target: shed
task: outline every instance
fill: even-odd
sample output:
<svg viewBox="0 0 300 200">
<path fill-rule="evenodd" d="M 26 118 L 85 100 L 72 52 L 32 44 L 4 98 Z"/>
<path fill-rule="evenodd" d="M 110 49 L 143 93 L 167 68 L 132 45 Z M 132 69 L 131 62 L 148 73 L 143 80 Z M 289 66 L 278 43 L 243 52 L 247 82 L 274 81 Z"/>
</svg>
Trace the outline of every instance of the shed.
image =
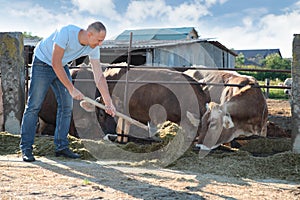
<svg viewBox="0 0 300 200">
<path fill-rule="evenodd" d="M 197 65 L 203 65 L 208 67 L 223 68 L 234 68 L 235 64 L 235 57 L 237 54 L 227 48 L 219 42 L 211 39 L 200 38 L 194 27 L 183 27 L 181 28 L 171 28 L 149 29 L 127 30 L 124 31 L 113 40 L 105 40 L 101 47 L 101 62 L 108 63 L 118 63 L 127 61 L 130 36 L 132 32 L 132 46 L 130 50 L 131 56 L 131 65 L 142 65 L 164 67 L 177 67 Z"/>
<path fill-rule="evenodd" d="M 207 39 L 184 39 L 180 40 L 133 40 L 131 50 L 131 65 L 142 65 L 164 67 L 177 67 L 197 65 L 203 65 L 208 67 L 223 68 L 234 68 L 235 64 L 235 57 L 237 54 L 224 46 L 219 42 Z M 127 61 L 128 53 L 129 41 L 121 40 L 106 40 L 100 48 L 101 54 L 101 62 L 106 63 L 118 63 Z"/>
</svg>

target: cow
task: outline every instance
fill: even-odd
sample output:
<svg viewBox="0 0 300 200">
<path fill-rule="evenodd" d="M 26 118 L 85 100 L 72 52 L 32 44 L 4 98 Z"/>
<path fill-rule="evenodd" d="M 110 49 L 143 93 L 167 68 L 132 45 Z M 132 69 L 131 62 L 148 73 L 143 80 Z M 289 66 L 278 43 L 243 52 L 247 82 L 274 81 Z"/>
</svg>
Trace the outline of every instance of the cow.
<svg viewBox="0 0 300 200">
<path fill-rule="evenodd" d="M 185 128 L 189 139 L 194 140 L 197 133 L 200 129 L 200 123 L 190 122 L 185 115 L 192 115 L 200 120 L 206 111 L 205 105 L 210 101 L 208 97 L 203 91 L 199 85 L 195 84 L 188 84 L 188 82 L 198 83 L 194 79 L 180 72 L 174 70 L 162 69 L 155 70 L 151 69 L 132 68 L 128 71 L 124 68 L 109 68 L 104 71 L 104 75 L 107 80 L 110 93 L 118 111 L 122 112 L 134 119 L 146 124 L 150 122 L 156 125 L 167 120 L 174 122 Z M 103 110 L 96 107 L 94 109 L 88 109 L 88 111 L 96 111 L 89 113 L 94 113 L 93 118 L 97 121 L 98 125 L 93 124 L 95 133 L 97 128 L 101 129 L 104 135 L 109 134 L 116 134 L 117 120 L 104 112 Z M 82 117 L 77 112 L 83 112 L 77 101 L 74 101 L 73 121 L 75 128 L 81 138 L 86 138 L 89 133 L 83 129 L 92 127 L 83 125 L 88 122 L 87 117 Z M 87 90 L 93 91 L 85 91 L 79 87 L 82 83 L 75 80 L 75 86 L 85 94 L 88 92 L 90 97 L 101 102 L 101 96 L 98 90 L 95 89 L 95 86 L 88 86 Z M 135 127 L 139 131 L 129 131 L 135 136 L 142 135 L 142 137 L 147 137 L 147 133 L 142 132 L 141 130 Z M 81 71 L 89 72 L 85 67 L 81 67 L 81 69 L 77 69 L 77 79 Z M 54 111 L 54 108 L 50 109 L 43 109 L 48 117 L 49 113 Z M 96 133 L 88 137 L 93 139 L 97 138 Z M 125 103 L 125 90 L 127 95 L 127 103 Z M 178 84 L 174 83 L 164 83 L 169 81 L 172 82 L 179 82 Z M 81 130 L 78 130 L 78 123 L 81 128 Z M 127 87 L 125 82 L 128 81 Z M 79 86 L 76 86 L 77 81 Z M 85 131 L 85 134 L 80 133 Z M 46 98 L 47 101 L 51 100 Z M 74 77 L 72 72 L 72 77 Z"/>
<path fill-rule="evenodd" d="M 288 87 L 292 87 L 292 78 L 289 78 L 285 79 L 285 80 L 283 84 L 283 86 Z M 291 91 L 291 89 L 287 89 L 289 88 L 285 89 L 284 90 L 284 94 L 288 95 L 290 98 L 292 96 Z"/>
<path fill-rule="evenodd" d="M 247 136 L 256 135 L 265 137 L 267 133 L 267 122 L 268 112 L 266 100 L 261 90 L 257 81 L 253 77 L 241 75 L 236 72 L 226 71 L 197 70 L 191 69 L 184 72 L 184 73 L 189 75 L 199 82 L 204 85 L 203 89 L 209 94 L 212 101 L 208 104 L 206 112 L 202 118 L 202 124 L 200 133 L 198 139 L 197 146 L 205 150 L 213 149 L 224 143 L 227 143 L 242 135 Z M 227 84 L 231 86 L 222 85 Z"/>
<path fill-rule="evenodd" d="M 99 139 L 103 135 L 108 132 L 113 130 L 116 128 L 113 123 L 112 126 L 107 125 L 104 127 L 110 127 L 110 130 L 100 129 L 94 127 L 99 124 L 97 116 L 101 116 L 101 113 L 88 113 L 80 107 L 79 101 L 73 99 L 73 112 L 71 121 L 70 125 L 69 134 L 78 138 L 95 139 Z M 41 107 L 39 114 L 39 125 L 36 132 L 40 135 L 41 134 L 53 135 L 55 127 L 56 120 L 56 116 L 57 104 L 55 96 L 53 92 L 50 87 L 47 93 L 44 101 Z M 96 92 L 96 86 L 93 80 L 93 72 L 86 64 L 82 64 L 73 69 L 69 69 L 73 80 L 73 84 L 86 96 L 91 98 L 95 98 Z M 108 125 L 110 120 L 107 120 Z"/>
<path fill-rule="evenodd" d="M 134 119 L 146 124 L 149 122 L 156 125 L 168 120 L 181 125 L 189 135 L 189 139 L 194 140 L 193 134 L 196 134 L 199 129 L 199 123 L 193 126 L 186 115 L 192 115 L 199 119 L 202 117 L 206 110 L 205 104 L 210 101 L 208 97 L 197 83 L 197 82 L 190 77 L 178 71 L 167 69 L 156 69 L 132 68 L 128 71 L 124 68 L 110 68 L 104 71 L 104 74 L 108 82 L 108 86 L 112 97 L 114 99 L 117 109 Z M 147 133 L 142 133 L 142 129 L 138 129 L 138 131 L 131 130 L 129 133 L 136 137 L 139 135 L 147 136 Z M 112 84 L 111 80 L 118 80 Z M 125 100 L 124 92 L 125 94 L 126 92 L 127 100 Z M 103 123 L 104 127 L 107 125 L 107 123 Z M 189 82 L 195 83 L 190 85 Z M 101 111 L 104 115 L 108 115 Z M 128 82 L 126 87 L 126 81 Z"/>
</svg>

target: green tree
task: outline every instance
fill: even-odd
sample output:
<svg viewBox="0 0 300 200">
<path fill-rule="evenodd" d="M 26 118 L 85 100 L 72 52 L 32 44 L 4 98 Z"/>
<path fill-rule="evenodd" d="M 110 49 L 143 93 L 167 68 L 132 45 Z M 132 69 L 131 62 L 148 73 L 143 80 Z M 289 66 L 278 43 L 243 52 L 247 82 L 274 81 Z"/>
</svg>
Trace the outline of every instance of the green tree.
<svg viewBox="0 0 300 200">
<path fill-rule="evenodd" d="M 281 58 L 281 56 L 279 54 L 275 53 L 276 54 L 272 54 L 268 55 L 264 60 L 263 58 L 263 63 L 265 67 L 265 68 L 270 69 L 291 69 L 291 61 L 288 59 Z"/>
<path fill-rule="evenodd" d="M 236 65 L 240 66 L 244 65 L 245 61 L 245 57 L 243 53 L 239 53 L 239 54 L 240 55 L 236 56 L 235 61 Z"/>
<path fill-rule="evenodd" d="M 291 70 L 291 60 L 289 59 L 281 58 L 281 56 L 279 54 L 275 53 L 276 54 L 272 54 L 268 55 L 265 59 L 263 59 L 262 63 L 264 67 L 264 68 L 268 69 L 281 70 Z M 288 73 L 273 73 L 269 72 L 267 73 L 266 74 L 266 78 L 275 79 L 275 78 L 279 78 L 280 80 L 284 80 L 289 77 L 290 77 L 290 74 Z"/>
<path fill-rule="evenodd" d="M 25 32 L 27 31 L 23 32 L 23 36 L 24 38 L 35 39 L 43 39 L 41 37 L 37 36 L 33 36 L 31 32 Z"/>
</svg>

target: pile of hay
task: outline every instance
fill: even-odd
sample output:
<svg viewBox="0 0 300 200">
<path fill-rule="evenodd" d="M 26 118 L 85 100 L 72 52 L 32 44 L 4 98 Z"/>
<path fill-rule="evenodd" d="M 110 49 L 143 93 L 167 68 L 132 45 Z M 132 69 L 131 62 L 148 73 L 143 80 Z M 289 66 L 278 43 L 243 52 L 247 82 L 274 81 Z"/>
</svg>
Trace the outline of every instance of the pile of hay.
<svg viewBox="0 0 300 200">
<path fill-rule="evenodd" d="M 151 144 L 143 144 L 145 145 L 134 143 L 135 142 L 130 142 L 124 145 L 119 145 L 117 146 L 125 150 L 137 153 L 147 153 L 156 151 L 166 146 L 177 134 L 180 128 L 177 124 L 169 121 L 164 122 L 166 123 L 161 124 L 158 128 L 156 136 L 161 139 L 161 142 L 154 142 Z"/>
<path fill-rule="evenodd" d="M 20 139 L 20 135 L 16 135 L 5 132 L 0 132 L 0 139 L 1 143 L 0 148 L 0 155 L 16 154 L 20 154 L 21 152 L 19 147 Z M 38 137 L 35 137 L 35 141 L 33 147 L 33 152 L 35 156 L 54 156 L 55 152 L 55 148 L 54 146 L 53 137 L 51 136 L 42 136 Z M 70 149 L 79 154 L 80 154 L 82 159 L 89 160 L 95 160 L 95 159 L 84 146 L 81 140 L 71 136 L 68 136 Z"/>
</svg>

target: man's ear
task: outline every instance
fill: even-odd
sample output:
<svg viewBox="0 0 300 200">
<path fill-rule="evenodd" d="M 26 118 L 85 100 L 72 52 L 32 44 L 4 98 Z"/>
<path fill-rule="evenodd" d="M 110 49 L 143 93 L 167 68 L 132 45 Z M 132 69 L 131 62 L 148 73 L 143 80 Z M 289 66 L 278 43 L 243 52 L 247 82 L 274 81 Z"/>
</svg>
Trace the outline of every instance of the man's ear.
<svg viewBox="0 0 300 200">
<path fill-rule="evenodd" d="M 95 110 L 95 106 L 92 104 L 84 100 L 83 99 L 80 103 L 80 106 L 85 110 L 88 112 L 94 112 Z"/>
</svg>

